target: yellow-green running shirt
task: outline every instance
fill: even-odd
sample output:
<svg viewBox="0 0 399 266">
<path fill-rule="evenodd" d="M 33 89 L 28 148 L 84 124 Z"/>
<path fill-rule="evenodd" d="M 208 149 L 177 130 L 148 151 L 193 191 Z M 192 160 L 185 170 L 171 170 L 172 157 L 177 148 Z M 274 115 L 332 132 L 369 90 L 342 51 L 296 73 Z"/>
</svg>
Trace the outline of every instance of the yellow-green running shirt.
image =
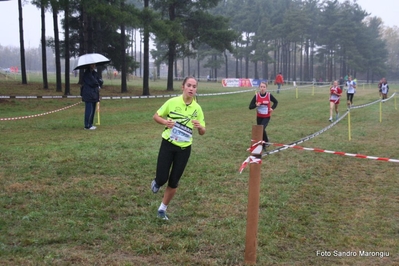
<svg viewBox="0 0 399 266">
<path fill-rule="evenodd" d="M 182 94 L 181 96 L 174 97 L 168 100 L 158 109 L 157 114 L 163 118 L 170 119 L 176 122 L 174 127 L 171 129 L 166 126 L 162 133 L 162 137 L 175 145 L 183 148 L 191 145 L 192 141 L 193 127 L 192 120 L 197 120 L 200 122 L 201 126 L 205 127 L 205 121 L 203 112 L 201 106 L 194 100 L 188 105 L 184 102 Z"/>
</svg>

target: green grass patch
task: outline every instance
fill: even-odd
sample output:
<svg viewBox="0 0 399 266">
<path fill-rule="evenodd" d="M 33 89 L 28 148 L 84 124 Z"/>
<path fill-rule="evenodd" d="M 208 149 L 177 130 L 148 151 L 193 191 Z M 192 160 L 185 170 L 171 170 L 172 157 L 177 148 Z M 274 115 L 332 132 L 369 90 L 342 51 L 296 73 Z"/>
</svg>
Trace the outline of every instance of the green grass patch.
<svg viewBox="0 0 399 266">
<path fill-rule="evenodd" d="M 156 219 L 156 212 L 161 200 L 164 188 L 157 195 L 150 192 L 150 183 L 154 176 L 162 128 L 152 120 L 152 116 L 166 99 L 102 100 L 101 105 L 101 124 L 96 131 L 83 131 L 83 105 L 78 105 L 66 110 L 34 118 L 0 122 L 0 264 L 5 265 L 244 265 L 244 258 L 249 169 L 238 174 L 239 167 L 248 155 L 252 126 L 255 122 L 255 111 L 247 110 L 254 91 L 237 94 L 199 97 L 206 117 L 207 133 L 203 136 L 195 135 L 192 154 L 176 195 L 168 209 L 170 221 L 166 222 Z M 261 178 L 257 258 L 258 265 L 399 265 L 398 164 L 292 149 L 263 157 Z M 399 133 L 397 123 L 398 113 L 393 99 L 382 105 L 382 122 L 380 122 L 379 104 L 351 111 L 351 140 L 348 140 L 348 126 L 346 118 L 326 132 L 302 144 L 302 146 L 399 159 L 396 137 Z M 273 95 L 280 101 L 268 127 L 271 142 L 290 143 L 320 130 L 329 124 L 328 87 L 300 87 L 297 98 L 294 90 L 287 90 Z M 40 114 L 75 104 L 80 99 L 0 99 L 0 117 L 13 117 Z M 12 80 L 1 80 L 1 95 L 45 95 L 56 95 L 53 88 L 45 92 L 37 82 L 25 87 Z M 356 92 L 354 104 L 364 104 L 378 99 L 378 88 L 365 86 Z M 229 88 L 222 88 L 220 84 L 200 82 L 198 93 L 207 93 L 240 90 Z M 357 252 L 357 256 L 317 256 L 317 251 Z M 151 94 L 165 94 L 166 81 L 156 81 L 156 85 L 152 84 Z M 140 80 L 129 83 L 129 95 L 140 95 Z M 358 252 L 389 252 L 389 257 L 361 257 Z M 116 86 L 106 85 L 101 95 L 118 95 Z M 346 113 L 345 101 L 341 101 L 340 113 Z M 178 93 L 180 82 L 176 84 L 174 93 Z"/>
</svg>

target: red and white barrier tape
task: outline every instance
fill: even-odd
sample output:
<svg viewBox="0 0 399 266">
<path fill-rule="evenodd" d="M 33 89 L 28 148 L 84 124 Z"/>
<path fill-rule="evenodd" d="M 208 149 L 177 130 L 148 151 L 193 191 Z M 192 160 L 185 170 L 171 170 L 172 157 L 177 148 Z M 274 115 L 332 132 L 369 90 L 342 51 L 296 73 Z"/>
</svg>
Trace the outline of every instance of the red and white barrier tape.
<svg viewBox="0 0 399 266">
<path fill-rule="evenodd" d="M 259 155 L 260 156 L 263 148 L 263 144 L 266 143 L 262 140 L 263 141 L 259 141 L 251 145 L 251 147 L 246 150 L 249 151 L 253 154 L 255 154 L 256 155 L 250 155 L 242 164 L 239 170 L 240 174 L 241 174 L 245 167 L 249 164 L 255 163 L 256 164 L 261 164 L 262 162 L 262 161 L 261 157 L 254 156 L 257 155 Z"/>
<path fill-rule="evenodd" d="M 38 117 L 43 116 L 45 115 L 54 113 L 68 109 L 81 103 L 82 102 L 79 102 L 72 105 L 56 110 L 40 114 L 25 116 L 16 117 L 8 118 L 0 118 L 0 121 L 10 121 L 24 119 Z"/>
<path fill-rule="evenodd" d="M 262 148 L 260 148 L 264 143 L 265 145 L 265 141 L 261 140 L 262 141 L 259 141 L 251 145 L 251 147 L 246 150 L 250 152 L 252 153 L 259 154 L 262 152 Z"/>
<path fill-rule="evenodd" d="M 300 144 L 313 138 L 325 132 L 334 126 L 339 122 L 345 117 L 348 115 L 349 111 L 348 109 L 342 116 L 341 116 L 335 121 L 319 131 L 314 133 L 299 140 L 291 143 L 287 145 L 282 144 L 281 143 L 279 148 L 269 151 L 262 153 L 262 157 L 276 153 L 280 152 L 281 151 L 286 150 L 291 146 L 295 145 Z M 350 110 L 351 109 L 355 109 L 365 107 L 382 101 L 383 100 L 379 99 L 373 102 L 361 105 L 355 106 L 351 106 Z M 388 100 L 392 98 L 396 95 L 396 92 L 392 94 L 392 96 L 385 100 L 384 101 Z"/>
<path fill-rule="evenodd" d="M 274 143 L 268 143 L 277 146 L 285 147 L 290 148 L 305 150 L 309 151 L 313 151 L 322 153 L 326 153 L 344 156 L 356 157 L 357 158 L 370 159 L 374 160 L 392 162 L 399 163 L 399 159 L 393 159 L 381 157 L 369 156 L 361 154 L 355 154 L 343 152 L 333 151 L 315 148 L 308 148 L 296 145 L 289 145 Z"/>
<path fill-rule="evenodd" d="M 239 170 L 240 174 L 241 174 L 244 169 L 248 164 L 248 163 L 252 164 L 251 163 L 261 164 L 262 162 L 261 158 L 257 158 L 257 157 L 251 155 L 251 156 L 248 157 L 242 164 Z"/>
</svg>

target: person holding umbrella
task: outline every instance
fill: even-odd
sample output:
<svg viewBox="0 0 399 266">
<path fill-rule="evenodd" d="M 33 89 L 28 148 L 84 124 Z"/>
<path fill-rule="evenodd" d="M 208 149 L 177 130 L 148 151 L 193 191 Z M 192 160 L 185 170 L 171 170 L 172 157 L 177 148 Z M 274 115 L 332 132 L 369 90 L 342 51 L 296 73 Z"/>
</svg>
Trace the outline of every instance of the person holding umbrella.
<svg viewBox="0 0 399 266">
<path fill-rule="evenodd" d="M 96 53 L 90 53 L 82 55 L 78 58 L 78 62 L 74 70 L 80 69 L 84 69 L 85 71 L 83 75 L 83 82 L 80 94 L 84 103 L 85 101 L 84 129 L 93 130 L 97 129 L 93 124 L 96 109 L 96 105 L 100 100 L 99 92 L 102 85 L 103 85 L 103 81 L 101 77 L 96 70 L 96 66 L 106 64 L 110 62 L 110 60 L 104 56 L 100 54 Z"/>
<path fill-rule="evenodd" d="M 103 83 L 103 81 L 99 75 L 96 70 L 96 64 L 93 63 L 88 66 L 85 71 L 83 77 L 83 84 L 81 90 L 81 95 L 82 99 L 85 103 L 84 124 L 84 129 L 94 130 L 97 128 L 93 124 L 96 108 L 97 104 L 100 100 L 99 92 Z"/>
</svg>

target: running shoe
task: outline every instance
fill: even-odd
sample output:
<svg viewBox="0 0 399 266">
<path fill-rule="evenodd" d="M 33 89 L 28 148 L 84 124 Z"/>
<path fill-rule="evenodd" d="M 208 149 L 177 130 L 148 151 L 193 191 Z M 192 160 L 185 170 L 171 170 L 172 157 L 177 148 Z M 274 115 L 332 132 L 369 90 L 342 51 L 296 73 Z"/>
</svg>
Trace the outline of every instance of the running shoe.
<svg viewBox="0 0 399 266">
<path fill-rule="evenodd" d="M 160 186 L 157 185 L 154 179 L 151 183 L 151 189 L 153 193 L 157 193 L 159 191 L 160 187 Z"/>
<path fill-rule="evenodd" d="M 157 217 L 163 220 L 169 220 L 169 219 L 166 214 L 166 211 L 160 210 L 158 210 L 158 212 Z"/>
</svg>

